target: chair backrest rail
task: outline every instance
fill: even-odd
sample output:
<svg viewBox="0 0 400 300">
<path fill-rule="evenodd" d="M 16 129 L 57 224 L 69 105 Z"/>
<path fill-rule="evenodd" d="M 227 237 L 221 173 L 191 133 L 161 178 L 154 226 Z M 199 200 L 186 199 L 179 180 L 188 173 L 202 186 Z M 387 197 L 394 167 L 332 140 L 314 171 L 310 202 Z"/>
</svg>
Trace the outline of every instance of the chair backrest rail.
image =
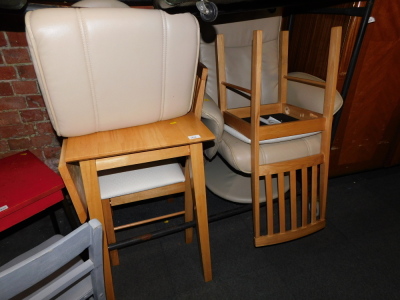
<svg viewBox="0 0 400 300">
<path fill-rule="evenodd" d="M 92 261 L 88 260 L 60 278 L 55 281 L 51 284 L 32 297 L 29 297 L 30 300 L 44 300 L 51 299 L 66 288 L 73 284 L 75 282 L 82 278 L 94 269 L 94 265 Z"/>
<path fill-rule="evenodd" d="M 82 225 L 66 236 L 61 238 L 49 246 L 26 258 L 16 258 L 15 264 L 10 262 L 11 266 L 0 272 L 0 283 L 1 297 L 8 299 L 13 297 L 23 292 L 28 293 L 28 289 L 40 283 L 44 279 L 48 280 L 48 276 L 55 276 L 50 281 L 35 291 L 29 290 L 30 295 L 27 299 L 50 299 L 57 295 L 85 276 L 90 273 L 92 278 L 92 286 L 85 286 L 85 292 L 89 293 L 95 290 L 99 292 L 94 299 L 99 299 L 98 295 L 105 295 L 104 290 L 102 263 L 102 234 L 101 225 L 98 220 L 92 220 Z M 85 249 L 89 249 L 89 259 L 84 262 L 78 257 Z M 63 269 L 61 275 L 56 274 Z"/>
<path fill-rule="evenodd" d="M 36 283 L 57 270 L 60 266 L 65 264 L 85 250 L 87 246 L 86 237 L 89 233 L 90 228 L 86 226 L 78 228 L 74 235 L 65 237 L 49 247 L 32 256 L 26 261 L 20 262 L 4 272 L 1 277 L 0 288 L 4 284 L 5 288 L 7 282 L 13 282 L 15 278 L 20 278 L 20 284 L 11 286 L 7 286 L 6 290 L 12 293 L 17 290 L 22 291 Z M 64 253 L 66 255 L 60 255 L 60 253 Z M 41 273 L 37 271 L 41 269 Z"/>
</svg>

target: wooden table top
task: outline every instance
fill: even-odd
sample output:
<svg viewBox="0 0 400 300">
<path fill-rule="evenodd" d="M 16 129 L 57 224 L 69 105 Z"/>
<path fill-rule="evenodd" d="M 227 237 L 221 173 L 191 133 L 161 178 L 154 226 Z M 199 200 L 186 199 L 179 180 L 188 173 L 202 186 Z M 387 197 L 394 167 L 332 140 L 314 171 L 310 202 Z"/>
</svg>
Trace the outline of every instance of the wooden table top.
<svg viewBox="0 0 400 300">
<path fill-rule="evenodd" d="M 70 162 L 101 158 L 139 152 L 149 150 L 154 150 L 202 142 L 212 140 L 215 138 L 211 132 L 200 120 L 195 117 L 193 113 L 189 113 L 184 116 L 164 121 L 138 126 L 95 133 L 82 136 L 68 138 L 68 142 L 65 154 L 65 161 Z"/>
</svg>

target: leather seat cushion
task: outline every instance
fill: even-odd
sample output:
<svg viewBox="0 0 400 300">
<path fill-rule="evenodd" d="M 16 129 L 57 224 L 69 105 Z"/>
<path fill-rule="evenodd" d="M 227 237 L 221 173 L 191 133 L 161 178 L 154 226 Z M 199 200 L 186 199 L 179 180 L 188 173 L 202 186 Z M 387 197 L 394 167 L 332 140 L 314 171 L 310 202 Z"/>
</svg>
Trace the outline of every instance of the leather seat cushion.
<svg viewBox="0 0 400 300">
<path fill-rule="evenodd" d="M 173 160 L 167 160 L 167 161 L 147 163 L 142 165 L 138 165 L 102 171 L 99 172 L 99 180 L 101 199 L 107 199 L 129 194 L 135 193 L 185 181 L 185 177 L 179 164 Z"/>
</svg>

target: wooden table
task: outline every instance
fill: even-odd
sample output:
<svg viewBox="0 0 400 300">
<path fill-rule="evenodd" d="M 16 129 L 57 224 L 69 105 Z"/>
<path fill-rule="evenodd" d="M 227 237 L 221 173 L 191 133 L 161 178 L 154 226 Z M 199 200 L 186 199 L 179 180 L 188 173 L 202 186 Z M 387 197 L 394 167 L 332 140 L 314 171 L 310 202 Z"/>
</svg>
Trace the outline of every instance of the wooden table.
<svg viewBox="0 0 400 300">
<path fill-rule="evenodd" d="M 28 150 L 2 159 L 0 159 L 0 231 L 3 231 L 20 222 L 48 208 L 64 199 L 62 191 L 64 184 L 60 176 L 53 171 Z"/>
</svg>

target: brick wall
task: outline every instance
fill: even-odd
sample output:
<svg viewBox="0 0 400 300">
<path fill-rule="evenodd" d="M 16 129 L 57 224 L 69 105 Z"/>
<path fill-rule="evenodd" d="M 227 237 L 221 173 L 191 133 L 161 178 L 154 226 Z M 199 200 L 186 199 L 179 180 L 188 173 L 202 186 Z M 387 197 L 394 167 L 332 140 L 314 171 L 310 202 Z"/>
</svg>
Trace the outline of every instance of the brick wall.
<svg viewBox="0 0 400 300">
<path fill-rule="evenodd" d="M 56 135 L 52 128 L 38 85 L 34 70 L 27 47 L 27 43 L 24 32 L 8 32 L 0 31 L 0 158 L 28 149 L 53 169 L 56 170 L 60 153 L 60 140 Z"/>
</svg>

